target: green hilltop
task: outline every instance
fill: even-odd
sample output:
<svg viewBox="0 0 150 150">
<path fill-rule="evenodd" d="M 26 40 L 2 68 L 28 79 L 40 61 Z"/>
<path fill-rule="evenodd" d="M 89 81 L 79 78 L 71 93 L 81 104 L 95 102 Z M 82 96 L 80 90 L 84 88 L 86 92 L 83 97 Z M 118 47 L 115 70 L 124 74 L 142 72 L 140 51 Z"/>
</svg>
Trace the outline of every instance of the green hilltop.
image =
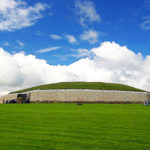
<svg viewBox="0 0 150 150">
<path fill-rule="evenodd" d="M 59 82 L 61 83 L 57 83 L 42 85 L 33 87 L 17 91 L 11 93 L 19 93 L 35 90 L 42 90 L 59 89 L 84 89 L 101 90 L 110 90 L 127 91 L 143 92 L 147 92 L 146 91 L 139 89 L 126 85 L 112 83 L 96 82 Z"/>
</svg>

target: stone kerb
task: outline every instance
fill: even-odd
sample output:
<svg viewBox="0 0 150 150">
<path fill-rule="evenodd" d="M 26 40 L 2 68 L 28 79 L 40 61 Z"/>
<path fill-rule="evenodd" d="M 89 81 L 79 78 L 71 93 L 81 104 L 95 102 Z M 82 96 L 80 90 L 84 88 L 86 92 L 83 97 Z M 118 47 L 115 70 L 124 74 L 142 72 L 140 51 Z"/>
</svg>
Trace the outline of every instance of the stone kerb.
<svg viewBox="0 0 150 150">
<path fill-rule="evenodd" d="M 31 94 L 31 101 L 57 101 L 64 102 L 68 101 L 73 102 L 79 101 L 92 102 L 96 102 L 100 101 L 107 102 L 117 102 L 115 101 L 122 102 L 145 102 L 143 101 L 147 100 L 147 92 L 136 92 L 122 91 L 118 91 L 94 90 L 90 90 L 68 89 L 63 90 L 63 89 L 61 90 L 44 90 L 32 91 Z"/>
<path fill-rule="evenodd" d="M 56 102 L 54 101 L 63 102 L 75 102 L 79 101 L 88 102 L 132 102 L 134 103 L 143 102 L 147 100 L 149 100 L 150 102 L 150 93 L 145 92 L 119 91 L 101 90 L 94 90 L 82 89 L 84 90 L 78 89 L 62 89 L 58 90 L 38 90 L 27 92 L 27 94 L 31 94 L 30 100 L 31 102 L 40 101 L 40 102 L 49 101 Z M 2 100 L 9 100 L 16 99 L 17 97 L 17 93 L 15 94 L 10 94 L 0 97 L 0 103 L 2 103 Z"/>
</svg>

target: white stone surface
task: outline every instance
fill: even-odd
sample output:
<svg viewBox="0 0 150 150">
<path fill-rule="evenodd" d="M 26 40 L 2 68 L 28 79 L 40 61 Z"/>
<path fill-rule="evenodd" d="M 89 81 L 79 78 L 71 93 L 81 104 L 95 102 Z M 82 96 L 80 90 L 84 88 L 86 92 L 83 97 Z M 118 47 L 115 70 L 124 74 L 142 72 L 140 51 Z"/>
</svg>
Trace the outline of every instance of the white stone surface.
<svg viewBox="0 0 150 150">
<path fill-rule="evenodd" d="M 31 101 L 68 101 L 80 101 L 93 102 L 97 101 L 112 102 L 118 101 L 119 102 L 128 102 L 126 101 L 133 102 L 143 102 L 148 99 L 148 93 L 146 92 L 135 92 L 121 91 L 117 91 L 93 90 L 76 90 L 70 89 L 72 90 L 53 90 L 33 91 L 31 94 Z"/>
<path fill-rule="evenodd" d="M 61 90 L 39 90 L 31 91 L 31 95 L 30 100 L 31 102 L 40 101 L 49 101 L 68 102 L 74 102 L 78 101 L 89 102 L 134 102 L 143 102 L 147 100 L 149 100 L 150 102 L 150 93 L 144 92 L 139 92 L 121 91 L 115 91 L 107 90 L 109 91 L 103 90 L 92 90 L 68 89 L 63 89 Z M 15 99 L 17 98 L 17 94 L 10 94 L 0 97 L 0 103 L 2 103 L 2 100 L 10 100 Z"/>
</svg>

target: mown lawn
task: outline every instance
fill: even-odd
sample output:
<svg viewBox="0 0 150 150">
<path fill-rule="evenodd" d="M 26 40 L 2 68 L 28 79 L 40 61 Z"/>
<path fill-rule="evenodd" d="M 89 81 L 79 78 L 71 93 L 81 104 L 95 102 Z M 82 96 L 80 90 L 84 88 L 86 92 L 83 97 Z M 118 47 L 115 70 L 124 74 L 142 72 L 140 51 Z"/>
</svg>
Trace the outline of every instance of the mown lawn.
<svg viewBox="0 0 150 150">
<path fill-rule="evenodd" d="M 141 105 L 131 104 L 84 104 L 80 106 L 73 104 L 20 104 L 0 104 L 0 150 L 67 150 L 132 150 L 150 150 L 150 107 Z"/>
</svg>

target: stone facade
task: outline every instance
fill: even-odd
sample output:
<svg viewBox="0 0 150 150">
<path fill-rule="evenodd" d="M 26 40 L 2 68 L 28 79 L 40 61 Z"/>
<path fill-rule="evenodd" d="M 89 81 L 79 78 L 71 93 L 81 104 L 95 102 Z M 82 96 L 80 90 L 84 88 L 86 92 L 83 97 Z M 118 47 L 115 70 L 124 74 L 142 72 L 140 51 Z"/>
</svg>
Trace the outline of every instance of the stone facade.
<svg viewBox="0 0 150 150">
<path fill-rule="evenodd" d="M 78 101 L 89 102 L 143 102 L 147 100 L 148 98 L 150 101 L 149 96 L 150 95 L 146 92 L 135 92 L 117 91 L 113 91 L 91 90 L 47 90 L 43 91 L 35 91 L 31 93 L 31 96 L 30 101 L 50 101 L 67 102 L 74 102 Z"/>
<path fill-rule="evenodd" d="M 43 102 L 79 102 L 77 101 L 86 102 L 105 102 L 109 102 L 116 103 L 114 102 L 124 103 L 128 102 L 135 103 L 142 103 L 147 100 L 149 100 L 150 102 L 150 93 L 144 92 L 139 92 L 121 91 L 117 91 L 95 90 L 91 90 L 67 89 L 65 90 L 43 90 L 31 91 L 30 101 L 33 102 L 38 102 L 36 101 Z M 17 98 L 17 94 L 8 94 L 8 95 L 1 97 L 0 99 L 1 103 L 3 99 L 6 100 L 16 99 Z M 29 91 L 28 93 L 30 93 Z"/>
</svg>

